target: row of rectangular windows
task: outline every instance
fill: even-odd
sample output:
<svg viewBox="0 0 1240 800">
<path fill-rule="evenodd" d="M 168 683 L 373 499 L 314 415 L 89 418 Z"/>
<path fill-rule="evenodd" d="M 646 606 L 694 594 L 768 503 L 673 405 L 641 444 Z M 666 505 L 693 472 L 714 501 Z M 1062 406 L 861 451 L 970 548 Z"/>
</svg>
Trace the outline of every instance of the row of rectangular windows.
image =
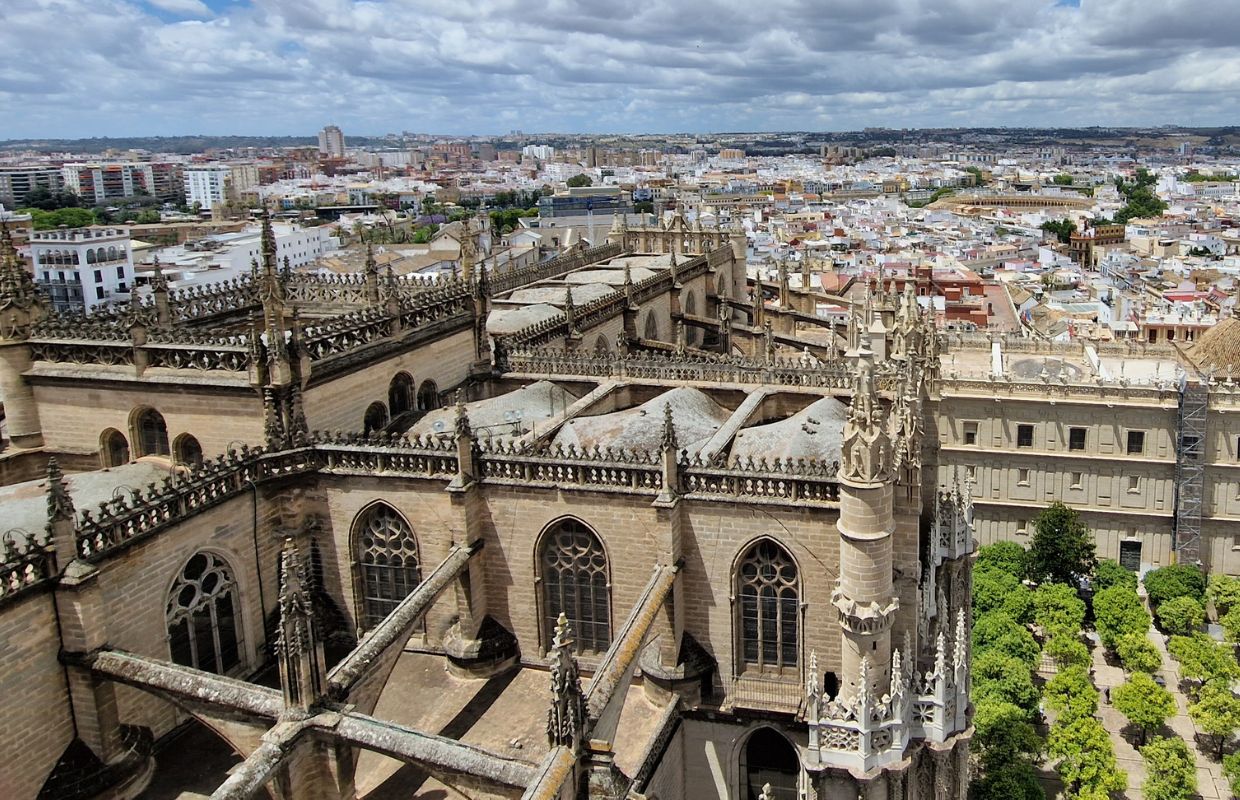
<svg viewBox="0 0 1240 800">
<path fill-rule="evenodd" d="M 1126 455 L 1142 455 L 1145 450 L 1145 431 L 1129 430 L 1126 435 Z M 1087 427 L 1069 427 L 1068 432 L 1068 450 L 1073 451 L 1082 451 L 1086 449 Z M 1017 448 L 1032 448 L 1034 441 L 1034 424 L 1017 424 L 1016 444 Z M 964 445 L 978 445 L 978 422 L 963 422 Z"/>
</svg>

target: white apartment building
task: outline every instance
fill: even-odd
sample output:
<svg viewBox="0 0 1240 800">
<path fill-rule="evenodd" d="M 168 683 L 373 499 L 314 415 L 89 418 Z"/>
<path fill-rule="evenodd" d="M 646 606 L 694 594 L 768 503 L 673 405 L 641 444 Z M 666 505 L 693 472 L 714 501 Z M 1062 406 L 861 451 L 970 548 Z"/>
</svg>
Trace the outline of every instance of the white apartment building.
<svg viewBox="0 0 1240 800">
<path fill-rule="evenodd" d="M 522 148 L 522 156 L 528 158 L 534 158 L 543 161 L 551 160 L 555 155 L 555 148 L 548 145 L 527 145 Z"/>
<path fill-rule="evenodd" d="M 192 206 L 197 201 L 203 210 L 211 210 L 215 204 L 226 202 L 230 196 L 238 198 L 245 192 L 259 186 L 259 173 L 257 165 L 250 163 L 237 163 L 235 164 L 215 164 L 190 166 L 185 169 L 185 191 L 187 204 Z"/>
<path fill-rule="evenodd" d="M 48 294 L 57 311 L 84 312 L 99 306 L 128 300 L 134 273 L 131 242 L 128 227 L 90 227 L 86 228 L 34 231 L 30 235 L 29 245 L 37 281 Z"/>
<path fill-rule="evenodd" d="M 197 241 L 161 249 L 156 253 L 164 273 L 175 287 L 232 279 L 250 273 L 252 261 L 261 260 L 261 229 L 257 224 L 241 232 L 212 235 Z M 291 268 L 298 268 L 311 264 L 322 256 L 335 250 L 339 244 L 326 226 L 304 228 L 275 222 L 272 229 L 275 234 L 277 262 L 282 266 L 287 256 Z"/>
<path fill-rule="evenodd" d="M 193 206 L 196 202 L 203 210 L 211 210 L 218 204 L 223 204 L 227 200 L 228 183 L 232 171 L 230 165 L 218 164 L 188 166 L 184 171 L 187 205 Z"/>
</svg>

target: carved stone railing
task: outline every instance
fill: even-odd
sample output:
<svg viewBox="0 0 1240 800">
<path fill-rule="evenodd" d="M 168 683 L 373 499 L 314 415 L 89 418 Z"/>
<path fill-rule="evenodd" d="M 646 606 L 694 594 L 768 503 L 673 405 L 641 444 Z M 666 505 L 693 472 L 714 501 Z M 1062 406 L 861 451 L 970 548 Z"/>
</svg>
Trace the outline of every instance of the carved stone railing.
<svg viewBox="0 0 1240 800">
<path fill-rule="evenodd" d="M 198 287 L 190 287 L 168 291 L 170 317 L 173 323 L 195 322 L 214 317 L 237 314 L 260 304 L 257 285 L 249 275 Z"/>
<path fill-rule="evenodd" d="M 393 475 L 442 479 L 450 479 L 458 473 L 459 463 L 454 438 L 450 435 L 406 438 L 390 437 L 385 441 L 379 436 L 335 435 L 319 433 L 315 435 L 320 471 L 331 474 L 352 475 Z"/>
<path fill-rule="evenodd" d="M 775 460 L 768 463 L 764 458 L 756 462 L 751 458 L 743 462 L 738 459 L 729 466 L 717 466 L 697 457 L 683 459 L 680 471 L 682 490 L 686 497 L 697 499 L 728 499 L 750 503 L 763 503 L 831 506 L 839 503 L 838 462 L 827 463 L 814 460 Z"/>
<path fill-rule="evenodd" d="M 1065 401 L 1140 401 L 1163 404 L 1178 402 L 1177 385 L 1170 377 L 1152 384 L 1131 384 L 1125 380 L 1097 379 L 1093 383 L 1071 382 L 1052 377 L 1039 381 L 1027 381 L 1013 380 L 1006 376 L 994 376 L 986 379 L 962 378 L 949 374 L 940 381 L 940 389 L 945 398 L 958 395 L 983 395 L 997 398 L 1010 397 L 1035 397 L 1043 399 L 1061 399 Z"/>
<path fill-rule="evenodd" d="M 495 273 L 488 276 L 493 296 L 504 293 L 529 284 L 558 277 L 581 267 L 619 256 L 623 253 L 623 249 L 618 243 L 608 243 L 557 257 L 544 262 L 519 268 L 511 271 Z"/>
<path fill-rule="evenodd" d="M 50 544 L 50 539 L 46 531 L 32 534 L 23 530 L 11 530 L 0 536 L 0 604 L 40 585 L 53 574 L 55 565 L 54 551 Z"/>
<path fill-rule="evenodd" d="M 771 363 L 735 355 L 687 354 L 641 352 L 624 355 L 600 354 L 593 351 L 571 351 L 544 349 L 500 350 L 496 359 L 497 371 L 529 375 L 651 380 L 678 382 L 688 381 L 758 385 L 799 386 L 851 391 L 853 376 L 846 361 L 816 362 L 803 359 L 774 359 Z M 897 362 L 886 361 L 876 364 L 878 389 L 885 391 L 895 391 L 901 379 Z"/>
<path fill-rule="evenodd" d="M 239 452 L 232 452 L 207 462 L 188 476 L 170 476 L 159 483 L 149 483 L 145 490 L 138 490 L 128 497 L 123 495 L 101 503 L 95 511 L 83 509 L 77 522 L 77 549 L 79 556 L 87 560 L 97 560 L 110 551 L 145 537 L 238 495 L 259 481 L 279 476 L 310 472 L 317 468 L 316 454 L 312 449 L 302 448 L 273 453 L 246 448 Z"/>
<path fill-rule="evenodd" d="M 439 321 L 454 317 L 463 318 L 472 314 L 472 301 L 468 285 L 459 281 L 449 281 L 421 291 L 413 298 L 403 303 L 399 320 L 383 308 L 366 308 L 306 329 L 303 339 L 303 345 L 313 361 L 321 360 L 359 348 L 376 341 L 394 336 L 397 332 L 414 330 Z"/>
<path fill-rule="evenodd" d="M 185 329 L 165 328 L 150 328 L 146 330 L 144 344 L 137 345 L 132 333 L 118 324 L 91 322 L 79 329 L 68 322 L 69 318 L 60 318 L 38 326 L 32 331 L 31 352 L 32 360 L 87 365 L 136 365 L 139 361 L 138 352 L 143 353 L 141 364 L 145 367 L 163 367 L 179 369 L 242 371 L 248 370 L 250 354 L 248 338 L 243 336 L 213 337 Z"/>
<path fill-rule="evenodd" d="M 481 446 L 477 463 L 481 480 L 489 484 L 536 486 L 568 486 L 599 491 L 610 491 L 632 494 L 657 495 L 664 486 L 660 454 L 604 449 L 583 450 L 576 447 L 557 445 L 537 453 L 526 451 L 500 440 Z"/>
</svg>

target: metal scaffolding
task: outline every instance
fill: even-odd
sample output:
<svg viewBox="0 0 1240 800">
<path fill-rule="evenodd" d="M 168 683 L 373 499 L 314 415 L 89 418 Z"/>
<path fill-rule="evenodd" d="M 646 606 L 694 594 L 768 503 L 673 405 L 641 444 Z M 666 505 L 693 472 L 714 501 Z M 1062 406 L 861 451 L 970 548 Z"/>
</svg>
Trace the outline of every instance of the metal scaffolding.
<svg viewBox="0 0 1240 800">
<path fill-rule="evenodd" d="M 1200 381 L 1190 382 L 1182 377 L 1179 393 L 1179 407 L 1176 458 L 1176 509 L 1173 544 L 1178 563 L 1200 565 L 1201 522 L 1204 485 L 1204 456 L 1208 399 L 1208 386 Z"/>
</svg>

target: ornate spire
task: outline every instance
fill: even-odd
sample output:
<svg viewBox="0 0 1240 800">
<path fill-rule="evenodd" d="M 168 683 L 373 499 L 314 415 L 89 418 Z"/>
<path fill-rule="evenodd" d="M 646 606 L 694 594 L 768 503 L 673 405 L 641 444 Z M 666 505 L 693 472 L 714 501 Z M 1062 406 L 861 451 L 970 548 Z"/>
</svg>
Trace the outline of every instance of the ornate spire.
<svg viewBox="0 0 1240 800">
<path fill-rule="evenodd" d="M 12 240 L 7 221 L 0 219 L 0 310 L 15 308 L 24 310 L 41 305 L 39 293 L 32 277 L 25 268 Z"/>
<path fill-rule="evenodd" d="M 679 283 L 679 271 L 678 260 L 674 249 L 671 253 L 669 263 L 669 269 L 673 284 Z"/>
<path fill-rule="evenodd" d="M 566 290 L 564 306 L 564 312 L 570 335 L 576 331 L 575 319 L 575 306 L 573 301 L 571 285 L 566 285 L 565 290 Z"/>
<path fill-rule="evenodd" d="M 581 689 L 578 666 L 573 650 L 567 617 L 561 612 L 557 621 L 550 654 L 552 703 L 548 713 L 546 728 L 550 747 L 564 746 L 576 749 L 581 745 L 586 719 L 586 708 L 585 699 Z"/>
<path fill-rule="evenodd" d="M 263 262 L 262 266 L 266 272 L 274 274 L 278 271 L 276 240 L 270 214 L 264 207 L 261 217 L 261 240 L 260 251 Z"/>
<path fill-rule="evenodd" d="M 75 506 L 69 493 L 67 483 L 55 457 L 49 457 L 47 465 L 47 513 L 49 524 L 59 520 L 72 520 L 75 515 Z"/>
<path fill-rule="evenodd" d="M 275 643 L 275 650 L 279 659 L 280 675 L 286 707 L 308 711 L 321 698 L 325 686 L 326 672 L 323 653 L 314 616 L 308 577 L 295 542 L 291 538 L 286 538 L 281 558 L 279 605 L 279 628 Z"/>
<path fill-rule="evenodd" d="M 890 436 L 882 422 L 883 414 L 873 374 L 873 354 L 870 349 L 868 330 L 862 327 L 853 382 L 853 395 L 847 420 L 845 424 L 841 471 L 841 477 L 857 483 L 873 483 L 887 481 L 890 468 Z"/>
<path fill-rule="evenodd" d="M 669 402 L 664 404 L 664 415 L 661 439 L 661 449 L 674 451 L 678 449 L 677 439 L 673 417 L 672 409 Z"/>
<path fill-rule="evenodd" d="M 626 259 L 623 268 L 623 287 L 627 306 L 631 308 L 635 305 L 634 292 L 634 285 L 632 279 L 630 265 Z"/>
</svg>

